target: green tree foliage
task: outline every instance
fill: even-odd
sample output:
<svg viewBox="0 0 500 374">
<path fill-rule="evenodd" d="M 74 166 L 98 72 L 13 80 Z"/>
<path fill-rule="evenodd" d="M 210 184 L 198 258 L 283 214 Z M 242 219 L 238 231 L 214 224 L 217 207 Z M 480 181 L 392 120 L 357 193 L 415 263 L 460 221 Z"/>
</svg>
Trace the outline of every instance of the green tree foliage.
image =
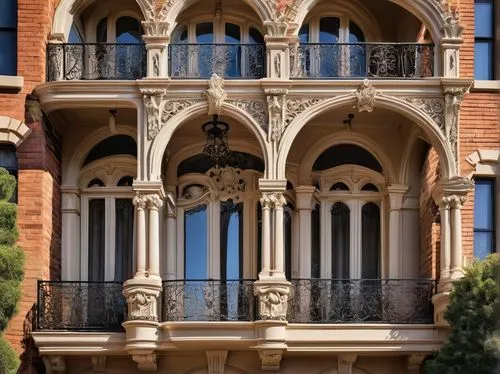
<svg viewBox="0 0 500 374">
<path fill-rule="evenodd" d="M 9 202 L 15 189 L 16 181 L 5 169 L 0 168 L 0 334 L 6 329 L 8 321 L 10 320 L 16 311 L 16 306 L 20 296 L 20 286 L 23 276 L 24 256 L 22 250 L 15 244 L 18 236 L 16 222 L 16 204 Z M 0 373 L 14 373 L 19 365 L 19 361 L 16 353 L 2 335 L 0 335 Z"/>
<path fill-rule="evenodd" d="M 454 289 L 450 296 L 450 302 L 445 315 L 451 327 L 448 339 L 440 351 L 436 353 L 433 359 L 426 362 L 426 374 L 493 374 L 497 365 L 497 351 L 495 335 L 500 317 L 499 301 L 500 257 L 495 254 L 482 261 L 476 261 L 466 269 L 464 277 L 454 284 Z"/>
</svg>

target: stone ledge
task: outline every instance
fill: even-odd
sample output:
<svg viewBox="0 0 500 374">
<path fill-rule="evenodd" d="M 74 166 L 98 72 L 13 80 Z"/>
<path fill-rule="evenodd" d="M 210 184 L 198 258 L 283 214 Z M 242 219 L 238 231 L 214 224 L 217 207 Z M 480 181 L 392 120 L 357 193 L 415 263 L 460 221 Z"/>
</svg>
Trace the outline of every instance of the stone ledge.
<svg viewBox="0 0 500 374">
<path fill-rule="evenodd" d="M 24 77 L 22 76 L 10 76 L 0 75 L 0 89 L 6 89 L 11 90 L 18 91 L 22 90 L 24 83 Z"/>
</svg>

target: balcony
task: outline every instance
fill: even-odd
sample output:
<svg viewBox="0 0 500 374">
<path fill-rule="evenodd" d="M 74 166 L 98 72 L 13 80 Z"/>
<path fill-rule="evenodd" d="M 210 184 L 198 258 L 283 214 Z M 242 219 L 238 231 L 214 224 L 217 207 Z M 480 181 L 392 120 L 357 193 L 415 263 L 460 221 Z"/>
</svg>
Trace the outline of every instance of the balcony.
<svg viewBox="0 0 500 374">
<path fill-rule="evenodd" d="M 122 293 L 122 282 L 84 282 L 80 281 L 72 282 L 46 281 L 38 281 L 37 330 L 62 330 L 91 332 L 96 331 L 122 331 L 121 325 L 125 320 L 127 305 Z"/>
<path fill-rule="evenodd" d="M 259 79 L 266 76 L 266 66 L 265 62 L 266 48 L 265 44 L 173 44 L 169 45 L 169 70 L 171 78 L 176 79 L 208 79 L 214 73 L 227 79 Z"/>
<path fill-rule="evenodd" d="M 325 324 L 354 323 L 420 324 L 433 324 L 432 296 L 435 294 L 436 284 L 433 280 L 342 280 L 316 279 L 292 280 L 293 292 L 289 303 L 288 320 L 292 323 L 321 323 Z"/>
<path fill-rule="evenodd" d="M 419 79 L 434 76 L 434 44 L 370 43 L 308 43 L 299 45 L 291 50 L 291 79 L 334 79 L 371 78 L 394 79 Z"/>
<path fill-rule="evenodd" d="M 177 280 L 175 281 L 163 281 L 163 321 L 255 321 L 255 300 L 253 292 L 253 280 L 229 280 L 225 281 L 217 280 Z"/>
<path fill-rule="evenodd" d="M 88 43 L 82 44 L 59 43 L 49 43 L 47 47 L 47 81 L 70 80 L 133 80 L 140 79 L 146 76 L 146 64 L 147 58 L 145 44 L 137 44 Z"/>
</svg>

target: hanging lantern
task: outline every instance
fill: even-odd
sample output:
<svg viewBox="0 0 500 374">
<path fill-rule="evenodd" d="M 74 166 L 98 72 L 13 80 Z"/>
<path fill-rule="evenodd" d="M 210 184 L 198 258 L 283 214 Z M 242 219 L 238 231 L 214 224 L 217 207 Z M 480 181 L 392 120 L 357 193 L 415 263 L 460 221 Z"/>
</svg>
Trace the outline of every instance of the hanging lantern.
<svg viewBox="0 0 500 374">
<path fill-rule="evenodd" d="M 202 125 L 202 129 L 207 137 L 207 142 L 203 150 L 203 154 L 214 161 L 215 165 L 219 165 L 227 159 L 231 152 L 228 145 L 227 134 L 229 130 L 229 125 L 226 123 L 218 120 L 218 115 L 213 115 L 213 120 Z"/>
</svg>

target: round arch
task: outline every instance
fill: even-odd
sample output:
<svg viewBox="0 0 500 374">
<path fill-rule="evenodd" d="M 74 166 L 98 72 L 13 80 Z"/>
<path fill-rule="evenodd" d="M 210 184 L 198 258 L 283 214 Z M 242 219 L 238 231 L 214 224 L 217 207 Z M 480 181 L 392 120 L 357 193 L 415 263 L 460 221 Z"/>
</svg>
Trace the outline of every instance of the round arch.
<svg viewBox="0 0 500 374">
<path fill-rule="evenodd" d="M 24 122 L 10 117 L 4 116 L 0 116 L 0 142 L 11 143 L 17 147 L 26 139 L 31 132 L 31 129 L 27 127 Z"/>
<path fill-rule="evenodd" d="M 159 181 L 161 177 L 161 167 L 164 153 L 175 131 L 187 121 L 202 115 L 206 115 L 208 106 L 207 103 L 199 103 L 188 108 L 184 111 L 172 117 L 162 129 L 150 146 L 147 158 L 149 169 L 146 173 L 150 181 Z M 245 125 L 256 138 L 261 149 L 265 167 L 265 176 L 269 175 L 270 161 L 269 163 L 271 151 L 266 140 L 266 135 L 262 129 L 248 113 L 230 104 L 224 103 L 221 110 L 221 114 L 229 117 Z"/>
<path fill-rule="evenodd" d="M 89 152 L 99 143 L 109 137 L 116 135 L 127 135 L 133 138 L 137 143 L 137 135 L 135 127 L 123 125 L 116 126 L 117 133 L 115 134 L 110 133 L 109 128 L 105 127 L 98 129 L 90 134 L 80 143 L 80 147 L 73 153 L 67 165 L 63 170 L 62 185 L 67 186 L 77 186 L 82 166 Z"/>
<path fill-rule="evenodd" d="M 376 107 L 383 108 L 400 114 L 408 118 L 421 128 L 429 140 L 430 144 L 437 150 L 441 163 L 442 173 L 444 179 L 450 178 L 456 175 L 456 165 L 453 153 L 439 127 L 427 114 L 416 108 L 409 103 L 395 97 L 380 95 L 375 96 Z M 294 140 L 302 128 L 312 119 L 321 114 L 336 108 L 355 105 L 355 98 L 353 94 L 347 94 L 323 101 L 298 115 L 290 124 L 285 131 L 278 151 L 277 162 L 277 177 L 284 179 L 287 157 Z"/>
<path fill-rule="evenodd" d="M 441 39 L 445 14 L 445 10 L 439 2 L 426 0 L 388 0 L 402 7 L 413 14 L 423 22 L 425 23 L 429 30 L 436 45 Z M 294 21 L 299 27 L 295 28 L 295 33 L 297 33 L 304 20 L 315 5 L 316 5 L 322 0 L 302 0 Z"/>
<path fill-rule="evenodd" d="M 387 183 L 392 184 L 397 183 L 397 174 L 393 164 L 388 156 L 378 144 L 365 135 L 352 133 L 347 131 L 342 131 L 344 132 L 332 134 L 321 139 L 313 145 L 304 157 L 302 163 L 300 164 L 298 173 L 299 183 L 306 183 L 311 174 L 313 166 L 317 158 L 325 151 L 331 147 L 342 144 L 350 144 L 358 146 L 365 149 L 373 155 L 381 165 L 387 180 Z"/>
</svg>

